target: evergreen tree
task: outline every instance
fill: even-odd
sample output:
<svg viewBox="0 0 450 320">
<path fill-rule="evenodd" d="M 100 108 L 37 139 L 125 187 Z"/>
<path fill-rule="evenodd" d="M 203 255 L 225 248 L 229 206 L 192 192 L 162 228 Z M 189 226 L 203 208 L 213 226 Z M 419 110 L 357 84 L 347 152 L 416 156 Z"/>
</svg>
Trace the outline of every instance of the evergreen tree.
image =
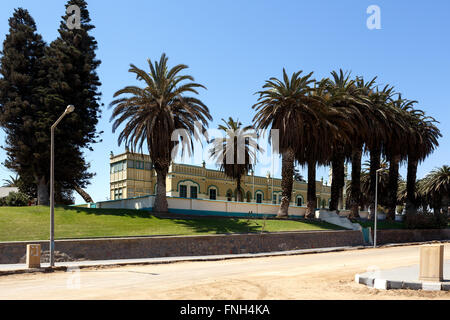
<svg viewBox="0 0 450 320">
<path fill-rule="evenodd" d="M 95 27 L 91 25 L 86 2 L 82 0 L 71 0 L 65 6 L 76 5 L 80 8 L 81 20 L 80 28 L 71 30 L 67 25 L 69 15 L 63 15 L 59 30 L 59 37 L 47 47 L 36 31 L 35 23 L 26 10 L 18 9 L 10 20 L 10 33 L 5 40 L 2 59 L 0 89 L 1 123 L 7 135 L 5 147 L 8 157 L 4 164 L 21 176 L 20 188 L 30 195 L 37 196 L 39 204 L 49 204 L 50 149 L 50 127 L 64 111 L 67 105 L 71 104 L 75 105 L 75 111 L 67 115 L 55 130 L 55 201 L 65 203 L 72 201 L 72 190 L 80 190 L 86 186 L 94 174 L 88 172 L 89 164 L 84 160 L 83 150 L 87 148 L 92 151 L 91 144 L 97 142 L 100 133 L 96 132 L 96 126 L 100 112 L 98 87 L 100 83 L 95 70 L 101 62 L 96 59 L 97 42 L 88 32 Z"/>
<path fill-rule="evenodd" d="M 3 49 L 1 53 L 0 82 L 0 123 L 6 134 L 5 149 L 7 153 L 7 158 L 4 164 L 8 168 L 18 173 L 22 181 L 27 181 L 31 183 L 45 185 L 45 177 L 48 173 L 49 169 L 40 165 L 40 149 L 46 147 L 41 138 L 36 126 L 36 119 L 42 111 L 42 93 L 45 86 L 43 59 L 46 45 L 36 30 L 36 24 L 26 9 L 19 8 L 15 10 L 13 15 L 9 20 L 9 31 L 3 44 Z M 43 192 L 47 191 L 46 197 L 48 198 L 48 191 L 44 188 Z"/>
<path fill-rule="evenodd" d="M 55 179 L 59 182 L 62 189 L 69 190 L 77 190 L 85 200 L 91 198 L 80 189 L 87 185 L 94 174 L 88 172 L 89 164 L 84 161 L 83 149 L 87 148 L 92 151 L 91 145 L 96 142 L 101 132 L 96 132 L 96 126 L 101 112 L 99 103 L 100 95 L 98 88 L 101 84 L 96 71 L 101 62 L 96 58 L 97 41 L 89 32 L 95 28 L 91 23 L 86 1 L 82 0 L 69 0 L 66 5 L 66 10 L 69 6 L 76 5 L 80 10 L 80 28 L 70 29 L 67 23 L 72 13 L 64 15 L 59 28 L 59 37 L 51 43 L 47 51 L 44 64 L 48 69 L 49 88 L 46 93 L 46 109 L 52 111 L 52 121 L 56 121 L 57 117 L 63 112 L 67 105 L 71 104 L 75 106 L 75 111 L 69 115 L 55 132 L 55 155 L 58 148 L 58 163 L 64 162 L 64 167 L 55 166 Z"/>
</svg>

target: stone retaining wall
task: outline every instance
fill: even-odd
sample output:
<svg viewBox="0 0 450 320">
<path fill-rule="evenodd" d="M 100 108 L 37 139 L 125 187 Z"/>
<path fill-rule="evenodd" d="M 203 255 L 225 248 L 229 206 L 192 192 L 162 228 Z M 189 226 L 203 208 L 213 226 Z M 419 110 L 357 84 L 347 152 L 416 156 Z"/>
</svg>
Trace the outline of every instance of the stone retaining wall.
<svg viewBox="0 0 450 320">
<path fill-rule="evenodd" d="M 57 240 L 55 244 L 55 250 L 67 254 L 73 258 L 77 259 L 96 260 L 123 259 L 182 256 L 218 255 L 225 254 L 250 253 L 295 250 L 300 249 L 363 245 L 362 231 L 345 231 L 320 231 L 286 232 L 259 234 L 204 235 L 200 236 L 158 236 L 148 237 L 65 240 Z M 22 242 L 6 242 L 0 243 L 0 264 L 19 263 L 20 258 L 25 255 L 27 244 L 41 244 L 42 251 L 48 250 L 48 241 L 26 241 Z"/>
<path fill-rule="evenodd" d="M 412 230 L 377 230 L 377 244 L 399 243 L 416 242 L 421 242 L 437 240 L 450 240 L 450 229 L 425 229 L 423 230 L 416 229 Z"/>
</svg>

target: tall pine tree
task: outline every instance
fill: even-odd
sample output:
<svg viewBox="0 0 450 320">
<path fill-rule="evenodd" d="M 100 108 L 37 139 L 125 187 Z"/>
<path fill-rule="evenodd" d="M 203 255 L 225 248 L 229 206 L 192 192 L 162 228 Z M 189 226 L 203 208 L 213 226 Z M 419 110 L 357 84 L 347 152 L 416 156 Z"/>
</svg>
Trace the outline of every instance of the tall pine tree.
<svg viewBox="0 0 450 320">
<path fill-rule="evenodd" d="M 36 31 L 35 23 L 26 10 L 18 9 L 10 20 L 10 33 L 5 40 L 2 59 L 0 90 L 1 124 L 7 134 L 6 147 L 8 158 L 5 165 L 20 174 L 21 180 L 21 189 L 37 194 L 38 204 L 49 204 L 50 127 L 64 111 L 67 105 L 71 104 L 75 105 L 75 111 L 67 115 L 55 130 L 55 201 L 60 202 L 71 197 L 72 190 L 77 190 L 86 199 L 91 198 L 81 190 L 88 184 L 94 173 L 88 172 L 89 164 L 85 161 L 83 152 L 86 148 L 92 151 L 92 144 L 98 141 L 99 134 L 96 130 L 100 110 L 98 89 L 100 82 L 95 70 L 101 62 L 96 57 L 97 41 L 88 33 L 95 27 L 91 25 L 86 2 L 82 0 L 70 0 L 66 6 L 77 5 L 81 13 L 81 24 L 79 29 L 69 29 L 67 25 L 68 15 L 63 16 L 59 30 L 59 37 L 47 47 Z"/>
<path fill-rule="evenodd" d="M 68 104 L 75 105 L 75 111 L 70 114 L 55 134 L 55 151 L 58 147 L 60 157 L 65 165 L 58 169 L 55 165 L 55 178 L 64 190 L 76 190 L 87 201 L 92 201 L 89 196 L 82 190 L 88 183 L 93 174 L 88 172 L 89 164 L 85 161 L 83 153 L 84 148 L 92 151 L 92 144 L 98 141 L 100 132 L 95 131 L 101 111 L 99 102 L 100 96 L 98 89 L 101 84 L 96 71 L 101 62 L 96 57 L 97 42 L 90 32 L 95 28 L 91 23 L 86 1 L 82 0 L 70 0 L 66 5 L 66 11 L 69 6 L 76 5 L 80 10 L 80 28 L 70 29 L 67 22 L 72 13 L 66 14 L 62 18 L 59 29 L 59 37 L 51 43 L 46 53 L 45 65 L 48 70 L 49 87 L 47 91 L 45 102 L 48 110 L 58 110 L 55 115 L 62 113 Z"/>
<path fill-rule="evenodd" d="M 41 193 L 48 198 L 48 191 L 46 185 L 46 178 L 50 166 L 41 166 L 39 149 L 49 148 L 41 138 L 36 121 L 42 111 L 42 93 L 45 89 L 45 71 L 43 65 L 44 51 L 46 46 L 42 38 L 37 32 L 35 22 L 26 9 L 19 8 L 15 10 L 13 15 L 9 20 L 9 31 L 3 44 L 0 62 L 0 123 L 6 134 L 5 149 L 7 153 L 7 158 L 4 165 L 20 175 L 20 186 L 30 192 L 26 186 L 32 185 L 41 185 Z"/>
</svg>

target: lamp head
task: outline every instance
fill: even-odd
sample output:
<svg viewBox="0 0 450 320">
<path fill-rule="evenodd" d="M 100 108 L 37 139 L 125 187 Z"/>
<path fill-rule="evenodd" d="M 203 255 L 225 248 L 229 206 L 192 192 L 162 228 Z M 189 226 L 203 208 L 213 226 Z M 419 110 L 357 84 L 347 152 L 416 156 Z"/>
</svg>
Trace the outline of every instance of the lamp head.
<svg viewBox="0 0 450 320">
<path fill-rule="evenodd" d="M 69 113 L 73 112 L 75 108 L 74 105 L 68 105 L 65 111 L 65 113 Z"/>
</svg>

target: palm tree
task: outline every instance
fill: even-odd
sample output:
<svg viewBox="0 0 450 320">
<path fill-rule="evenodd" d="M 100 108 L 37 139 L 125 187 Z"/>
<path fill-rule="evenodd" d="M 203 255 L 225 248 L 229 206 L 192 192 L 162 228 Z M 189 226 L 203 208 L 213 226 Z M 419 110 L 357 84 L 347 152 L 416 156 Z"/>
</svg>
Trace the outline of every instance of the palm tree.
<svg viewBox="0 0 450 320">
<path fill-rule="evenodd" d="M 444 164 L 441 168 L 436 168 L 424 178 L 424 180 L 420 188 L 420 192 L 431 200 L 431 203 L 434 208 L 437 214 L 439 207 L 444 215 L 445 214 L 448 218 L 448 209 L 450 202 L 450 166 Z"/>
<path fill-rule="evenodd" d="M 389 172 L 388 195 L 389 202 L 388 205 L 388 213 L 387 218 L 393 220 L 395 219 L 395 214 L 397 203 L 397 199 L 399 175 L 399 168 L 400 162 L 406 160 L 407 156 L 407 150 L 406 146 L 410 137 L 409 131 L 408 114 L 407 110 L 413 106 L 417 101 L 402 99 L 401 94 L 398 94 L 398 98 L 392 101 L 388 104 L 389 108 L 389 115 L 390 119 L 388 124 L 389 128 L 389 139 L 385 141 L 384 149 L 386 157 L 389 162 Z"/>
<path fill-rule="evenodd" d="M 331 72 L 332 79 L 328 80 L 328 90 L 331 95 L 330 105 L 337 109 L 347 120 L 347 127 L 348 135 L 352 137 L 350 141 L 343 141 L 340 131 L 332 143 L 332 150 L 330 159 L 332 167 L 332 177 L 330 210 L 337 210 L 340 197 L 341 197 L 345 179 L 344 167 L 345 159 L 354 157 L 356 163 L 361 156 L 363 143 L 365 139 L 365 135 L 369 132 L 367 118 L 368 102 L 364 96 L 363 91 L 364 87 L 358 86 L 356 80 L 350 79 L 350 73 L 340 69 L 339 74 L 335 71 Z M 357 178 L 354 183 L 357 184 L 358 180 Z M 356 198 L 359 195 L 355 194 Z"/>
<path fill-rule="evenodd" d="M 148 58 L 149 73 L 131 64 L 129 71 L 135 74 L 138 80 L 144 82 L 145 87 L 131 86 L 125 87 L 114 94 L 114 98 L 121 97 L 111 102 L 110 107 L 114 106 L 111 122 L 114 118 L 113 133 L 125 122 L 125 126 L 120 133 L 118 140 L 119 145 L 124 141 L 126 147 L 130 147 L 131 151 L 138 150 L 142 152 L 143 143 L 147 144 L 148 150 L 157 174 L 157 184 L 154 210 L 158 212 L 167 212 L 168 208 L 166 196 L 166 176 L 173 156 L 172 154 L 175 147 L 187 148 L 190 153 L 193 149 L 193 143 L 181 138 L 175 141 L 171 140 L 174 132 L 182 130 L 188 138 L 193 136 L 197 139 L 203 132 L 212 118 L 206 105 L 200 100 L 186 94 L 198 94 L 197 88 L 206 88 L 202 85 L 194 82 L 194 78 L 189 75 L 180 75 L 181 71 L 189 67 L 181 63 L 169 69 L 167 65 L 168 58 L 163 52 L 159 61 L 153 62 Z"/>
<path fill-rule="evenodd" d="M 359 125 L 358 131 L 352 138 L 351 165 L 352 163 L 351 180 L 351 189 L 349 205 L 351 210 L 350 215 L 351 218 L 359 218 L 359 207 L 361 204 L 361 161 L 363 153 L 363 146 L 372 138 L 373 130 L 372 124 L 376 121 L 376 117 L 372 114 L 373 102 L 373 93 L 376 77 L 367 82 L 361 77 L 357 77 L 356 81 L 356 85 L 360 90 L 359 94 L 361 102 L 354 104 L 361 114 L 365 116 L 365 124 L 367 128 L 361 125 Z M 366 129 L 370 127 L 370 132 Z"/>
<path fill-rule="evenodd" d="M 242 189 L 241 184 L 242 176 L 245 176 L 253 167 L 252 163 L 255 163 L 256 155 L 261 149 L 258 145 L 255 139 L 256 135 L 252 126 L 242 127 L 242 123 L 238 120 L 234 121 L 232 117 L 229 117 L 228 121 L 222 120 L 224 124 L 219 125 L 218 129 L 223 131 L 227 136 L 224 138 L 214 138 L 209 142 L 213 144 L 213 148 L 209 150 L 212 158 L 213 157 L 216 161 L 225 175 L 235 180 L 237 185 L 236 194 L 236 201 L 242 201 Z"/>
<path fill-rule="evenodd" d="M 18 187 L 19 177 L 17 173 L 15 177 L 14 177 L 10 175 L 9 178 L 10 179 L 3 179 L 4 182 L 3 187 Z"/>
<path fill-rule="evenodd" d="M 309 107 L 315 112 L 315 119 L 304 123 L 302 133 L 305 139 L 305 144 L 297 147 L 296 152 L 296 158 L 299 163 L 308 167 L 307 202 L 306 218 L 313 218 L 317 204 L 316 191 L 316 169 L 317 165 L 327 165 L 329 162 L 329 155 L 331 147 L 337 137 L 344 143 L 349 143 L 349 135 L 346 133 L 350 133 L 352 128 L 345 114 L 333 107 L 331 102 L 333 98 L 328 89 L 328 79 L 324 79 L 315 85 L 314 89 L 310 94 L 314 99 Z"/>
<path fill-rule="evenodd" d="M 321 115 L 316 108 L 322 105 L 320 99 L 312 94 L 313 90 L 310 85 L 315 81 L 311 79 L 312 73 L 302 76 L 302 71 L 294 72 L 290 79 L 283 68 L 283 79 L 272 78 L 268 79 L 263 87 L 264 90 L 258 92 L 259 96 L 258 102 L 252 107 L 256 110 L 256 114 L 253 119 L 255 126 L 258 130 L 266 130 L 270 128 L 273 130 L 278 130 L 279 136 L 278 144 L 280 153 L 282 154 L 281 180 L 282 194 L 280 208 L 277 215 L 279 217 L 287 217 L 289 206 L 291 200 L 294 168 L 294 160 L 305 161 L 304 153 L 308 145 L 314 144 L 318 145 L 321 133 L 318 125 L 321 121 Z"/>
<path fill-rule="evenodd" d="M 300 182 L 307 182 L 304 179 L 303 175 L 300 172 L 298 168 L 295 168 L 294 171 L 294 180 Z"/>
<path fill-rule="evenodd" d="M 91 196 L 84 190 L 79 186 L 77 185 L 75 185 L 74 188 L 77 193 L 81 196 L 86 203 L 92 203 L 94 202 Z"/>
<path fill-rule="evenodd" d="M 369 206 L 374 213 L 376 169 L 383 168 L 381 161 L 381 156 L 384 149 L 385 142 L 390 138 L 390 128 L 391 122 L 396 119 L 391 119 L 389 109 L 390 111 L 389 104 L 394 93 L 394 87 L 387 85 L 382 89 L 376 88 L 369 96 L 371 107 L 371 117 L 367 119 L 370 121 L 369 126 L 371 129 L 371 134 L 366 138 L 368 138 L 365 144 L 366 151 L 370 153 L 369 186 L 367 193 L 369 198 Z"/>
<path fill-rule="evenodd" d="M 426 116 L 423 111 L 412 108 L 408 110 L 409 130 L 409 136 L 407 146 L 408 163 L 407 170 L 406 195 L 406 210 L 407 214 L 415 214 L 417 207 L 417 199 L 416 180 L 418 163 L 424 160 L 427 156 L 431 154 L 438 145 L 438 138 L 442 136 L 436 125 L 437 122 L 434 118 Z"/>
<path fill-rule="evenodd" d="M 371 195 L 371 182 L 370 171 L 371 163 L 367 161 L 363 164 L 364 168 L 361 172 L 360 182 L 361 190 L 361 194 L 359 200 L 359 205 L 366 207 L 374 205 L 374 200 Z M 378 175 L 379 182 L 378 185 L 378 202 L 380 206 L 385 206 L 388 204 L 386 195 L 389 177 L 388 170 L 388 165 L 385 161 L 381 161 L 379 167 L 383 169 Z M 346 190 L 347 198 L 352 198 L 352 194 L 353 190 L 351 181 L 348 181 L 346 185 Z"/>
<path fill-rule="evenodd" d="M 425 179 L 419 179 L 421 180 L 416 180 L 414 191 L 414 204 L 416 211 L 413 212 L 415 213 L 417 212 L 417 208 L 422 207 L 423 211 L 425 212 L 427 208 L 429 202 L 426 196 L 421 193 L 423 183 L 424 183 Z M 407 198 L 408 198 L 407 191 L 407 181 L 403 180 L 404 179 L 399 179 L 398 189 L 397 196 L 397 202 L 400 204 L 404 204 L 408 201 Z M 409 215 L 411 214 L 407 212 L 408 216 Z"/>
<path fill-rule="evenodd" d="M 312 89 L 310 85 L 315 82 L 311 78 L 312 72 L 304 76 L 301 75 L 302 71 L 294 72 L 290 79 L 284 68 L 282 81 L 274 77 L 266 81 L 262 91 L 257 92 L 259 96 L 258 102 L 252 107 L 256 110 L 256 114 L 253 119 L 257 130 L 266 130 L 270 128 L 273 130 L 279 130 L 279 151 L 282 156 L 282 197 L 280 206 L 277 217 L 287 217 L 289 205 L 292 193 L 294 166 L 295 154 L 297 147 L 306 145 L 304 124 L 310 122 L 316 122 L 318 118 L 311 106 L 316 103 L 316 99 L 310 95 Z"/>
</svg>

